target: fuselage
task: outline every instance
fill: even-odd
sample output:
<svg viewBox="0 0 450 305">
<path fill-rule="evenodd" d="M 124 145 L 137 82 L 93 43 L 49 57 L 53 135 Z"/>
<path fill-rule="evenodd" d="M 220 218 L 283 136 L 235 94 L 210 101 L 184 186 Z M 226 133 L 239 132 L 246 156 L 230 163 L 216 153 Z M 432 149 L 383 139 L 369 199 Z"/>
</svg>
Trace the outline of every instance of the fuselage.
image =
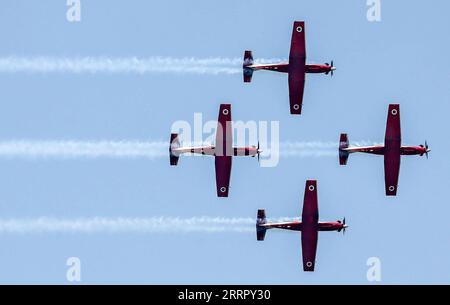
<svg viewBox="0 0 450 305">
<path fill-rule="evenodd" d="M 258 226 L 267 229 L 273 229 L 273 228 L 289 230 L 298 231 L 302 231 L 302 222 L 300 221 L 292 221 L 290 222 L 268 223 L 262 224 L 258 224 Z M 345 228 L 347 226 L 346 225 L 338 221 L 334 222 L 318 222 L 318 231 L 339 231 Z"/>
<path fill-rule="evenodd" d="M 384 155 L 385 151 L 385 150 L 384 146 L 368 146 L 364 147 L 354 147 L 344 148 L 340 150 L 345 151 L 349 153 L 356 153 L 356 152 L 372 154 L 379 155 Z M 400 149 L 400 154 L 403 155 L 423 155 L 430 151 L 426 148 L 422 146 L 401 146 Z"/>
<path fill-rule="evenodd" d="M 254 70 L 266 70 L 278 72 L 287 73 L 289 72 L 289 63 L 277 63 L 273 64 L 255 64 L 243 67 L 248 68 Z M 323 64 L 311 64 L 309 65 L 305 65 L 305 72 L 308 73 L 325 73 L 327 74 L 332 71 L 336 69 L 336 68 L 329 65 Z"/>
<path fill-rule="evenodd" d="M 187 153 L 195 154 L 204 155 L 216 156 L 216 151 L 215 146 L 201 146 L 197 147 L 188 147 L 172 148 L 172 154 L 179 155 Z M 249 147 L 233 147 L 233 151 L 229 153 L 232 156 L 250 156 L 255 157 L 260 151 L 257 147 L 251 146 Z"/>
</svg>

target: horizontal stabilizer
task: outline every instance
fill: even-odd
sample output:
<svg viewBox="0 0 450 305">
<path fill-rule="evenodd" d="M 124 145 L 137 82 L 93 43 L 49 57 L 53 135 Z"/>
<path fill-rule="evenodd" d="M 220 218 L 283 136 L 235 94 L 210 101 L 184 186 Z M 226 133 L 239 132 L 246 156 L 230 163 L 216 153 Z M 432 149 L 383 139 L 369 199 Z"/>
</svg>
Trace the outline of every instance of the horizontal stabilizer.
<svg viewBox="0 0 450 305">
<path fill-rule="evenodd" d="M 252 53 L 252 51 L 246 50 L 244 54 L 244 56 L 243 67 L 247 67 L 251 65 L 253 65 L 254 61 Z"/>
<path fill-rule="evenodd" d="M 349 147 L 349 142 L 347 134 L 342 134 L 340 135 L 339 150 L 339 161 L 340 165 L 346 165 L 348 160 L 349 154 L 349 152 L 344 150 L 345 149 Z"/>
<path fill-rule="evenodd" d="M 245 83 L 250 83 L 252 79 L 253 73 L 253 69 L 249 68 L 245 68 L 244 66 L 243 71 L 243 79 Z"/>
<path fill-rule="evenodd" d="M 173 149 L 176 149 L 180 147 L 180 143 L 178 138 L 178 134 L 172 132 L 170 140 L 169 152 L 170 160 L 170 164 L 171 166 L 175 166 L 178 164 L 179 156 L 179 155 L 173 152 Z"/>
<path fill-rule="evenodd" d="M 248 67 L 252 65 L 253 65 L 254 62 L 252 52 L 247 50 L 244 54 L 243 69 L 243 76 L 244 82 L 248 83 L 251 82 L 253 73 L 253 69 L 251 68 Z"/>
<path fill-rule="evenodd" d="M 260 226 L 266 223 L 266 219 L 265 210 L 263 209 L 259 209 L 257 215 L 256 227 L 257 239 L 258 241 L 262 241 L 265 239 L 265 235 L 267 230 L 264 226 Z"/>
</svg>

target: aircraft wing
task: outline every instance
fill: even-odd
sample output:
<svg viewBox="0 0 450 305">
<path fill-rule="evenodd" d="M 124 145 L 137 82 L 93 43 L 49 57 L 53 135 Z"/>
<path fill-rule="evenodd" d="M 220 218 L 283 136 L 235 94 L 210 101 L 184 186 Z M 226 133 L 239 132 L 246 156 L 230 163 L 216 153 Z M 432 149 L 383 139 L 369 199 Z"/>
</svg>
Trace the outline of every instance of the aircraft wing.
<svg viewBox="0 0 450 305">
<path fill-rule="evenodd" d="M 291 114 L 299 115 L 301 112 L 304 89 L 306 56 L 305 33 L 304 21 L 295 21 L 293 27 L 289 60 L 288 82 L 289 88 L 290 108 Z"/>
<path fill-rule="evenodd" d="M 303 207 L 302 218 L 302 231 L 301 235 L 302 243 L 303 265 L 304 271 L 314 271 L 316 252 L 317 248 L 318 234 L 318 217 L 319 219 L 318 210 L 317 183 L 317 181 L 313 180 L 308 180 L 306 183 Z"/>
<path fill-rule="evenodd" d="M 391 104 L 388 111 L 387 124 L 385 138 L 385 150 L 384 157 L 385 179 L 385 190 L 387 196 L 395 196 L 397 192 L 398 181 L 400 166 L 400 161 L 401 157 L 400 153 L 401 141 L 400 112 L 398 104 Z"/>
<path fill-rule="evenodd" d="M 218 124 L 216 132 L 215 157 L 216 185 L 218 197 L 228 197 L 231 172 L 233 149 L 232 144 L 233 142 L 232 137 L 231 114 L 231 104 L 221 104 L 219 111 Z"/>
<path fill-rule="evenodd" d="M 232 162 L 232 156 L 216 156 L 215 159 L 216 182 L 217 194 L 218 197 L 228 197 L 229 188 L 231 172 Z"/>
</svg>

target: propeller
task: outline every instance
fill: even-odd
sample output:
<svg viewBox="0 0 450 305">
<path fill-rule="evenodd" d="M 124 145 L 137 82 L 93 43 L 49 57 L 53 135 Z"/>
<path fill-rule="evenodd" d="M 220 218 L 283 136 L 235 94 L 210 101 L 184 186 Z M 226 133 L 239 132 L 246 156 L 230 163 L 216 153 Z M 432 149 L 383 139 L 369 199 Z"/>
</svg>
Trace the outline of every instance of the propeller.
<svg viewBox="0 0 450 305">
<path fill-rule="evenodd" d="M 253 148 L 256 148 L 256 155 L 251 156 L 253 157 L 257 156 L 258 164 L 260 160 L 260 154 L 262 151 L 260 149 L 260 145 L 259 140 L 257 146 L 254 146 L 253 144 Z"/>
<path fill-rule="evenodd" d="M 424 145 L 420 145 L 420 147 L 425 148 L 425 154 L 428 160 L 429 155 L 428 157 L 428 153 L 432 150 L 430 150 L 427 142 L 426 140 Z"/>
<path fill-rule="evenodd" d="M 257 154 L 258 164 L 260 160 L 260 151 L 261 153 L 260 148 L 260 143 L 258 139 L 257 150 Z"/>
<path fill-rule="evenodd" d="M 342 231 L 344 235 L 346 230 L 346 229 L 348 226 L 346 224 L 346 218 L 344 217 L 342 221 L 338 220 L 337 222 L 341 224 L 343 224 L 342 228 L 339 229 L 338 232 Z"/>
<path fill-rule="evenodd" d="M 333 76 L 335 68 L 334 67 L 334 62 L 332 59 L 331 64 L 331 66 L 329 63 L 325 63 L 326 66 L 330 67 L 330 70 L 324 73 L 327 74 L 325 75 L 331 74 L 331 76 Z"/>
</svg>

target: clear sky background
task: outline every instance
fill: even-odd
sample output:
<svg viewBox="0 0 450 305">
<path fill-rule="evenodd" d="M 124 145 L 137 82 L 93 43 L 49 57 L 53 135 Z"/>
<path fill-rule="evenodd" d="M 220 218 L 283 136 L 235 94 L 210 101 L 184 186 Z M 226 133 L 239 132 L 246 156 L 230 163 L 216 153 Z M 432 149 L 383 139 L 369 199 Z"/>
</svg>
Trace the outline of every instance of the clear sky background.
<svg viewBox="0 0 450 305">
<path fill-rule="evenodd" d="M 286 74 L 256 73 L 250 85 L 242 83 L 242 75 L 131 74 L 50 74 L 0 73 L 0 141 L 19 139 L 52 140 L 118 140 L 167 141 L 172 123 L 177 120 L 193 121 L 193 112 L 202 112 L 206 119 L 216 119 L 220 102 L 232 102 L 234 120 L 279 120 L 281 141 L 338 141 L 340 132 L 348 132 L 350 139 L 383 142 L 388 103 L 400 103 L 403 144 L 419 145 L 427 139 L 432 150 L 429 160 L 415 156 L 402 158 L 398 196 L 390 199 L 384 195 L 383 157 L 352 154 L 347 167 L 339 167 L 337 156 L 316 158 L 282 158 L 276 168 L 259 168 L 255 159 L 234 159 L 229 199 L 216 199 L 213 158 L 181 158 L 178 168 L 170 168 L 168 158 L 147 159 L 43 160 L 0 159 L 0 218 L 34 218 L 42 216 L 62 218 L 95 217 L 209 216 L 232 217 L 255 217 L 257 208 L 265 208 L 269 217 L 300 217 L 305 179 L 318 179 L 320 219 L 332 221 L 346 217 L 350 227 L 345 236 L 334 232 L 320 232 L 315 273 L 302 272 L 300 233 L 268 231 L 265 242 L 256 242 L 256 233 L 173 233 L 169 234 L 101 233 L 0 234 L 0 283 L 66 283 L 66 258 L 76 256 L 82 261 L 82 283 L 102 283 L 251 284 L 366 283 L 367 259 L 374 256 L 381 259 L 382 283 L 450 283 L 450 231 L 448 191 L 450 180 L 449 137 L 449 55 L 450 3 L 446 1 L 382 1 L 382 22 L 369 23 L 366 18 L 366 0 L 330 1 L 184 1 L 82 1 L 82 22 L 67 23 L 65 1 L 4 0 L 0 6 L 0 56 L 80 56 L 141 57 L 157 56 L 184 57 L 241 57 L 245 49 L 254 50 L 254 57 L 288 57 L 293 20 L 306 20 L 308 62 L 321 63 L 334 59 L 337 70 L 333 78 L 317 75 L 307 75 L 302 117 L 289 115 Z"/>
</svg>

